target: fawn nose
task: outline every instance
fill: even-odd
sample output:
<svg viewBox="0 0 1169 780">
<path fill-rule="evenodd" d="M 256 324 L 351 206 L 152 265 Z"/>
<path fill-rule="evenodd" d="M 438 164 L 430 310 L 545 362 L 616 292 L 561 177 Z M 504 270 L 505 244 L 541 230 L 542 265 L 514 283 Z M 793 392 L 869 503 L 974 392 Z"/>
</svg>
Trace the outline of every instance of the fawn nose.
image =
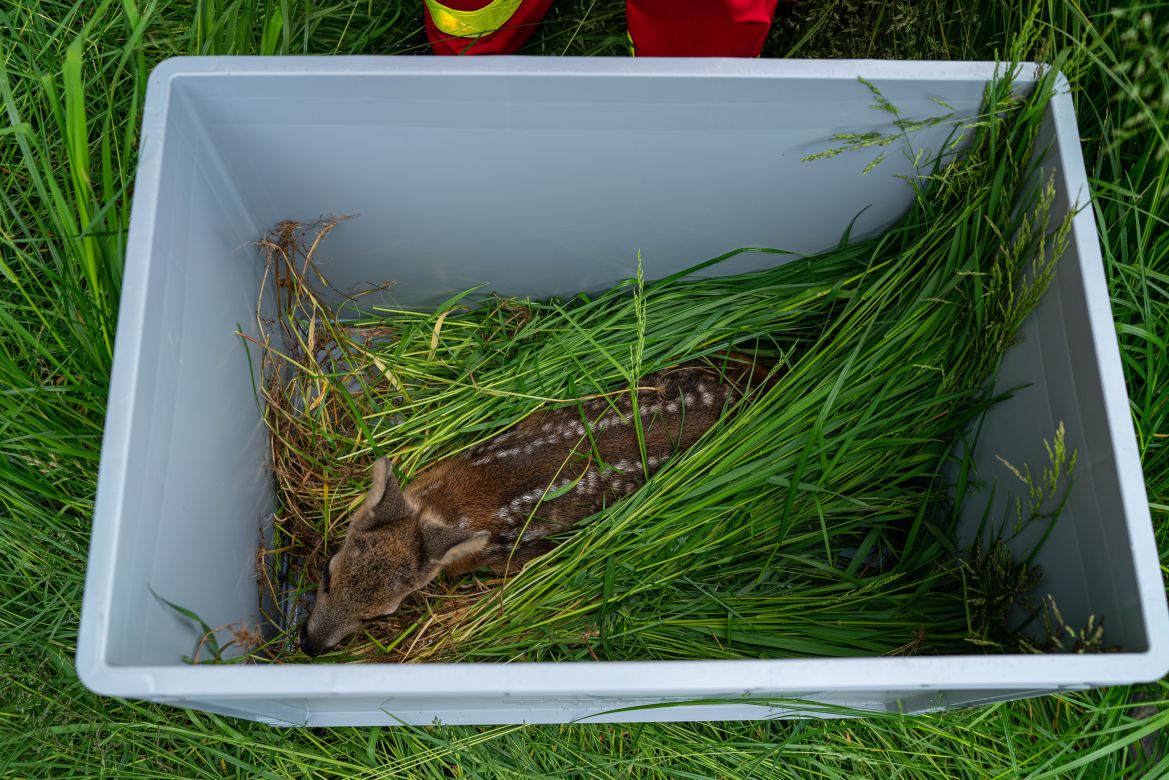
<svg viewBox="0 0 1169 780">
<path fill-rule="evenodd" d="M 323 652 L 324 648 L 320 647 L 312 642 L 307 632 L 307 620 L 300 625 L 299 638 L 300 647 L 303 652 L 312 657 L 317 657 Z"/>
</svg>

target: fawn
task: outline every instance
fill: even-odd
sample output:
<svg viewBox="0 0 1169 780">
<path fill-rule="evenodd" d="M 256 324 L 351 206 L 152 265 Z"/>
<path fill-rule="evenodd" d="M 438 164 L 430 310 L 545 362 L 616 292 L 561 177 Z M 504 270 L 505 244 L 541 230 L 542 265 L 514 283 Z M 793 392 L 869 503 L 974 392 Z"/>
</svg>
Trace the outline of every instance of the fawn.
<svg viewBox="0 0 1169 780">
<path fill-rule="evenodd" d="M 691 447 L 752 385 L 767 381 L 769 368 L 735 354 L 718 363 L 690 362 L 650 374 L 639 380 L 636 391 L 638 426 L 634 418 L 633 392 L 597 397 L 578 404 L 530 415 L 513 429 L 423 471 L 402 491 L 386 458 L 374 463 L 371 491 L 350 519 L 341 549 L 326 561 L 314 606 L 300 630 L 300 646 L 310 657 L 322 654 L 371 621 L 393 613 L 405 597 L 429 584 L 443 569 L 449 577 L 484 568 L 505 576 L 556 545 L 546 537 L 563 531 L 640 487 L 670 456 Z M 645 458 L 637 437 L 640 426 Z"/>
</svg>

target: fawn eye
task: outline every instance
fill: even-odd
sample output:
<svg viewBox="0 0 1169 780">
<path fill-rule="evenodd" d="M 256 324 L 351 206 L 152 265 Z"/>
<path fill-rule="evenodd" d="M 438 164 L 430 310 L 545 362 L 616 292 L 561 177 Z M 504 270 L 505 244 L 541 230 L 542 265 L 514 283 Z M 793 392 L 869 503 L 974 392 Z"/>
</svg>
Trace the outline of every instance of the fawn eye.
<svg viewBox="0 0 1169 780">
<path fill-rule="evenodd" d="M 331 558 L 327 558 L 324 564 L 320 589 L 322 593 L 329 593 L 330 575 L 330 570 Z"/>
</svg>

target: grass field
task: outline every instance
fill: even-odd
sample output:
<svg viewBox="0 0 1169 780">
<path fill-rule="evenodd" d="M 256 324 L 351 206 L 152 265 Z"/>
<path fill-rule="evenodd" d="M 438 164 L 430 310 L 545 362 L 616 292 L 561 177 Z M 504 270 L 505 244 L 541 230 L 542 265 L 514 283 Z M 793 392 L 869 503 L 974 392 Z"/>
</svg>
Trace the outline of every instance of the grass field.
<svg viewBox="0 0 1169 780">
<path fill-rule="evenodd" d="M 0 510 L 0 777 L 473 777 L 1110 778 L 1169 777 L 1169 683 L 1071 694 L 927 717 L 811 722 L 285 730 L 151 705 L 96 698 L 79 685 L 72 666 L 143 92 L 151 65 L 175 54 L 426 53 L 418 0 L 76 0 L 8 0 L 0 6 Z M 1060 61 L 1073 86 L 1129 389 L 1163 566 L 1169 563 L 1169 185 L 1169 3 L 1128 3 L 1104 12 L 1070 0 L 1018 4 L 1004 0 L 805 0 L 781 10 L 764 56 L 977 59 L 1014 56 Z M 560 0 L 527 47 L 532 54 L 626 56 L 623 1 Z"/>
</svg>

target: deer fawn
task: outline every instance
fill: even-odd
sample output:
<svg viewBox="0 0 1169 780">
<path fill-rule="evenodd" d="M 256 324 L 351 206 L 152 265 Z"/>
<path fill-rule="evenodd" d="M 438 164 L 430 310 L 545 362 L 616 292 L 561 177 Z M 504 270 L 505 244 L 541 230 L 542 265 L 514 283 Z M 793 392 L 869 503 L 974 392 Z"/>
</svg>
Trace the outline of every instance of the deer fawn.
<svg viewBox="0 0 1169 780">
<path fill-rule="evenodd" d="M 754 383 L 765 380 L 769 369 L 734 355 L 721 365 L 693 362 L 649 374 L 638 382 L 635 421 L 632 393 L 593 398 L 580 404 L 533 414 L 511 430 L 423 471 L 403 492 L 386 458 L 374 463 L 372 488 L 351 518 L 341 549 L 326 562 L 314 606 L 299 632 L 302 651 L 314 657 L 330 649 L 370 621 L 393 613 L 406 596 L 424 587 L 442 571 L 452 577 L 485 567 L 503 576 L 556 546 L 547 537 L 562 531 L 635 490 L 672 455 L 687 449 Z M 644 456 L 638 440 L 638 426 L 644 443 Z"/>
</svg>

